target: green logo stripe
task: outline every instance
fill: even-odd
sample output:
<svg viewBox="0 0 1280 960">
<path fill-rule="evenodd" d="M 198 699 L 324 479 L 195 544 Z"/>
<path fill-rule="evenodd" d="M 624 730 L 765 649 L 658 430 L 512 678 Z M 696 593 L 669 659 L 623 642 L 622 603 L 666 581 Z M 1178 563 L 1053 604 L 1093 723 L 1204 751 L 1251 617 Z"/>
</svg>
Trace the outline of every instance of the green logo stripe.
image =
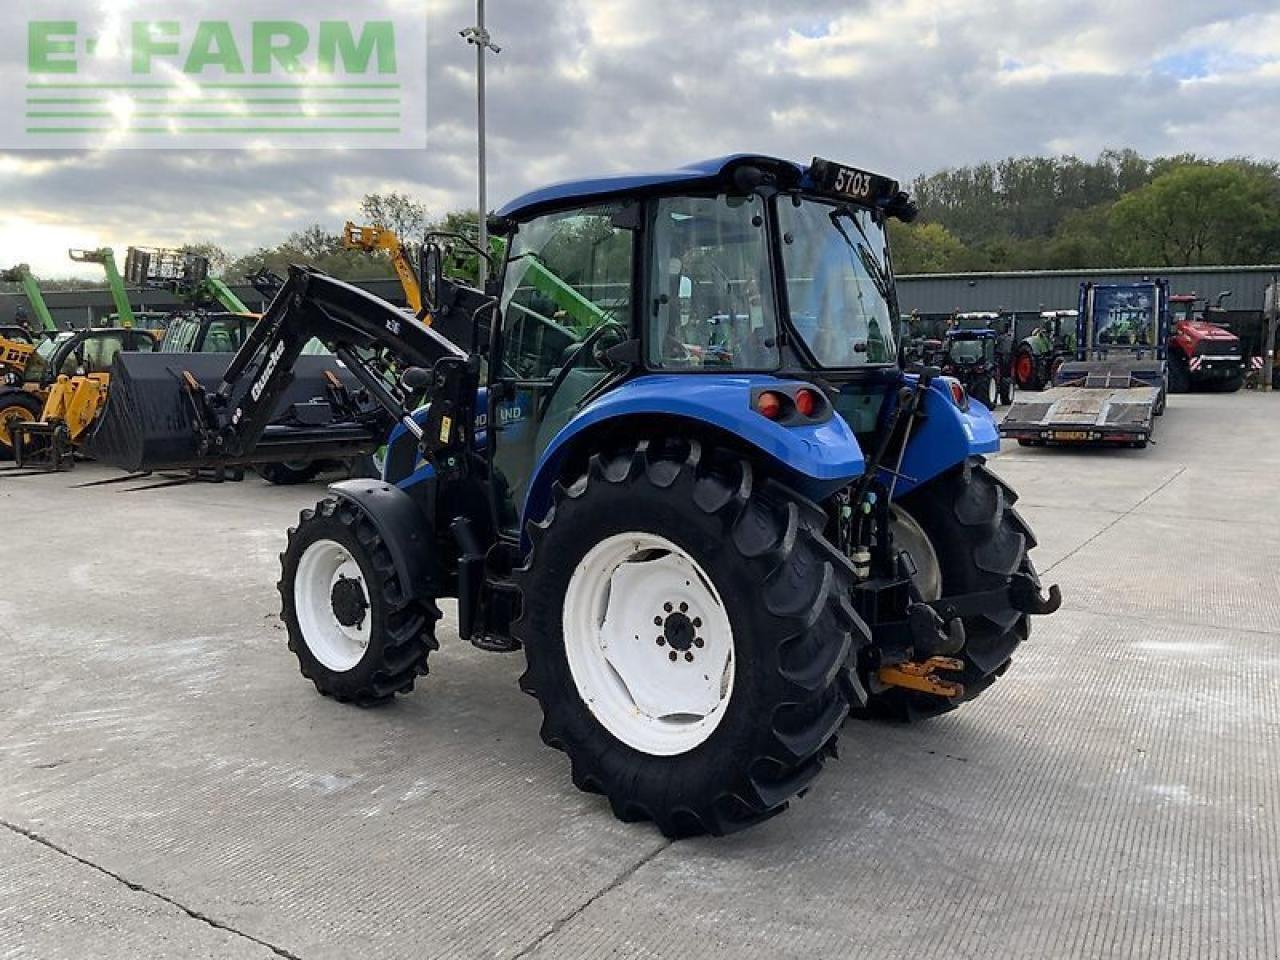
<svg viewBox="0 0 1280 960">
<path fill-rule="evenodd" d="M 402 85 L 398 83 L 371 83 L 365 82 L 337 83 L 304 81 L 299 82 L 224 83 L 220 82 L 210 82 L 186 84 L 146 82 L 108 83 L 78 82 L 46 83 L 27 83 L 27 89 L 170 89 L 181 90 L 193 88 L 202 90 L 213 89 L 294 89 L 298 90 L 319 89 L 400 89 Z"/>
<path fill-rule="evenodd" d="M 133 133 L 178 135 L 232 133 L 240 134 L 263 133 L 293 134 L 350 133 L 401 134 L 401 127 L 332 126 L 328 127 L 284 127 L 262 126 L 230 127 L 129 127 L 125 128 L 103 127 L 26 127 L 26 133 L 39 134 Z"/>
<path fill-rule="evenodd" d="M 402 100 L 398 97 L 364 98 L 352 97 L 320 98 L 203 97 L 180 101 L 172 98 L 132 97 L 130 102 L 138 104 L 189 106 L 229 104 L 269 104 L 292 105 L 320 104 L 361 105 L 399 105 Z M 107 103 L 114 102 L 109 98 L 53 98 L 27 97 L 27 105 L 73 105 Z"/>
<path fill-rule="evenodd" d="M 381 112 L 358 111 L 340 112 L 326 111 L 311 113 L 303 111 L 240 111 L 220 112 L 178 111 L 131 111 L 130 116 L 145 118 L 166 118 L 229 119 L 262 117 L 311 119 L 316 118 L 399 118 L 399 111 Z M 30 119 L 63 118 L 111 118 L 118 115 L 111 111 L 27 111 L 26 116 Z"/>
</svg>

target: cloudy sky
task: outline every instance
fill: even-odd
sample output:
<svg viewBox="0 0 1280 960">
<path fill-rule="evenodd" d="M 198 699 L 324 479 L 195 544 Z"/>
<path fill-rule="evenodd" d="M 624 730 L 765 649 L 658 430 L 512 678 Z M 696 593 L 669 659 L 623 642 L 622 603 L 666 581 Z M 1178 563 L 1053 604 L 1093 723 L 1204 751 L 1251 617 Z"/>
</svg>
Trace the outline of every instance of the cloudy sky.
<svg viewBox="0 0 1280 960">
<path fill-rule="evenodd" d="M 1280 158 L 1280 11 L 1273 0 L 1045 0 L 488 0 L 489 28 L 504 50 L 490 65 L 490 195 L 494 206 L 529 187 L 583 173 L 674 166 L 692 159 L 743 150 L 795 156 L 827 155 L 899 177 L 1012 154 L 1073 153 L 1088 157 L 1107 147 L 1132 147 L 1150 155 L 1178 152 Z M 291 231 L 317 221 L 336 230 L 368 191 L 401 190 L 423 198 L 433 214 L 474 203 L 474 53 L 457 34 L 475 19 L 471 0 L 430 0 L 427 150 L 261 150 L 49 152 L 0 151 L 0 267 L 27 260 L 41 273 L 73 274 L 66 247 L 157 245 L 212 240 L 235 252 L 277 242 Z M 252 0 L 224 0 L 208 10 L 252 9 Z M 400 6 L 422 0 L 378 0 Z"/>
</svg>

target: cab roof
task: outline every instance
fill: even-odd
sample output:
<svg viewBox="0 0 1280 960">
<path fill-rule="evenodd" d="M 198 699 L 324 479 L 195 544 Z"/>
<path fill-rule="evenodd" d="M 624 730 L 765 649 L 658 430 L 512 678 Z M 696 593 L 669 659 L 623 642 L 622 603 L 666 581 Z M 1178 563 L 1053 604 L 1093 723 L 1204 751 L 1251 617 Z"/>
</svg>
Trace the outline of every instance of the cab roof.
<svg viewBox="0 0 1280 960">
<path fill-rule="evenodd" d="M 728 183 L 735 169 L 745 165 L 758 165 L 778 174 L 792 185 L 802 185 L 807 176 L 808 168 L 789 160 L 769 156 L 741 153 L 695 162 L 673 170 L 605 176 L 565 181 L 531 191 L 510 201 L 498 211 L 498 217 L 521 222 L 538 213 L 588 200 L 604 200 L 614 196 L 659 193 L 671 187 L 686 189 Z"/>
</svg>

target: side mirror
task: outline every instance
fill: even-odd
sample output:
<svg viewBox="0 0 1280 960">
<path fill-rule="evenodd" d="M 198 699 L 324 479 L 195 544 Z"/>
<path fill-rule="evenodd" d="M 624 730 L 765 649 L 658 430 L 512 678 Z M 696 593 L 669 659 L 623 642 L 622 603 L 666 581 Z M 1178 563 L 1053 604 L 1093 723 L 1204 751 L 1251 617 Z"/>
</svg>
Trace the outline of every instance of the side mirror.
<svg viewBox="0 0 1280 960">
<path fill-rule="evenodd" d="M 426 242 L 421 249 L 419 272 L 428 311 L 438 309 L 441 300 L 441 289 L 444 275 L 443 266 L 443 252 L 436 243 Z"/>
</svg>

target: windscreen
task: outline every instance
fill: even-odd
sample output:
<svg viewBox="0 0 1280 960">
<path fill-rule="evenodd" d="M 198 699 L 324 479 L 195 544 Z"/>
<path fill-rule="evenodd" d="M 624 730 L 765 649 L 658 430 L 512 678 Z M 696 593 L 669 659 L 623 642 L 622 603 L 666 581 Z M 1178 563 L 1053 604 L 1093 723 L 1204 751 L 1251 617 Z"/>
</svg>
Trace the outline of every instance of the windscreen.
<svg viewBox="0 0 1280 960">
<path fill-rule="evenodd" d="M 843 368 L 896 362 L 892 317 L 892 289 L 885 232 L 869 211 L 798 197 L 778 198 L 778 218 L 792 324 L 822 367 Z"/>
</svg>

